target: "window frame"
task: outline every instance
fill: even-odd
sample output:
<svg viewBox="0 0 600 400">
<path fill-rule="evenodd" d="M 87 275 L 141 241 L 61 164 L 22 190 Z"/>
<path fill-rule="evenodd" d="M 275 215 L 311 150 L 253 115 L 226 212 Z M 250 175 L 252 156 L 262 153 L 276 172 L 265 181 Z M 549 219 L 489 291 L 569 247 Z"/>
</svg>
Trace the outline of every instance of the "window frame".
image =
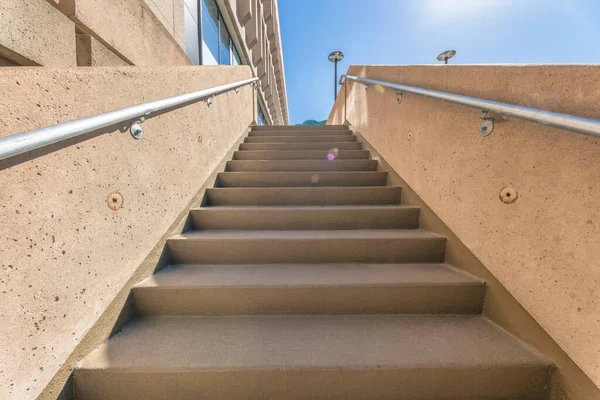
<svg viewBox="0 0 600 400">
<path fill-rule="evenodd" d="M 218 39 L 217 44 L 217 65 L 245 65 L 240 55 L 240 52 L 235 43 L 220 8 L 218 3 L 216 0 L 212 0 L 216 6 L 217 12 L 217 25 L 218 31 L 217 35 Z M 198 28 L 200 65 L 206 65 L 203 52 L 204 37 L 203 32 L 203 2 L 207 0 L 197 0 L 198 6 L 198 22 L 199 20 Z M 221 30 L 223 26 L 226 30 L 229 38 L 229 44 L 228 48 L 229 52 L 229 64 L 221 64 L 222 43 Z M 236 63 L 239 59 L 239 64 L 232 64 L 236 53 L 237 54 Z"/>
</svg>

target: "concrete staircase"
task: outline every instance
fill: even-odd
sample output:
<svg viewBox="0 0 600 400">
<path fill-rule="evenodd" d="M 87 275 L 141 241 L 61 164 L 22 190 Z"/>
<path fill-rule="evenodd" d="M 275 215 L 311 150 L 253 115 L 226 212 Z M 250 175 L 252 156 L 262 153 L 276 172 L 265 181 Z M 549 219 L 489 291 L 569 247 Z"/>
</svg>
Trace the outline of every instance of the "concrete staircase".
<svg viewBox="0 0 600 400">
<path fill-rule="evenodd" d="M 378 170 L 378 164 L 346 126 L 313 127 L 255 127 L 206 195 L 201 208 L 190 211 L 194 229 L 167 241 L 174 263 L 132 289 L 138 318 L 81 362 L 73 375 L 77 399 L 533 399 L 546 399 L 552 363 L 523 343 L 481 316 L 486 283 L 444 263 L 445 238 L 419 229 L 419 209 L 401 204 L 401 187 L 386 186 L 387 172 Z"/>
</svg>

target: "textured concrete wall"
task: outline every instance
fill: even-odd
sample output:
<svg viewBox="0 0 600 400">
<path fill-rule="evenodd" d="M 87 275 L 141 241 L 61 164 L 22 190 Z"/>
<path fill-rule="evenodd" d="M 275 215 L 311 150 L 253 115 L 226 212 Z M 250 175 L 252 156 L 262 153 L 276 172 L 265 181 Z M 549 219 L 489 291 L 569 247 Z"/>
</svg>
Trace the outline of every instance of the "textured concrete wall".
<svg viewBox="0 0 600 400">
<path fill-rule="evenodd" d="M 591 379 L 600 386 L 600 248 L 598 244 L 600 237 L 600 178 L 596 167 L 600 164 L 600 140 L 510 118 L 497 118 L 493 133 L 488 137 L 479 136 L 479 111 L 405 93 L 399 106 L 394 92 L 372 87 L 366 93 L 363 85 L 348 82 L 347 119 L 372 145 L 509 291 Z M 594 118 L 598 117 L 600 66 L 352 66 L 349 74 L 428 88 Z M 337 124 L 344 122 L 344 90 L 342 90 L 327 122 Z M 508 205 L 500 200 L 500 191 L 509 185 L 519 193 L 517 201 Z"/>
<path fill-rule="evenodd" d="M 144 1 L 159 20 L 172 36 L 182 49 L 185 49 L 185 33 L 184 10 L 184 0 L 144 0 Z"/>
<path fill-rule="evenodd" d="M 139 66 L 178 65 L 191 65 L 191 62 L 185 53 L 182 33 L 184 28 L 183 13 L 183 0 L 174 2 L 161 0 L 62 0 L 57 3 L 55 0 L 47 0 L 65 15 L 74 21 L 79 29 L 91 34 L 100 40 L 109 48 L 131 64 Z"/>
<path fill-rule="evenodd" d="M 19 65 L 70 66 L 76 66 L 75 45 L 75 24 L 43 0 L 1 0 L 0 5 L 0 56 L 10 60 Z"/>
<path fill-rule="evenodd" d="M 90 35 L 86 34 L 76 34 L 77 64 L 79 66 L 90 66 L 94 67 L 105 66 L 127 66 L 128 64 L 117 55 L 104 46 L 104 45 Z"/>
<path fill-rule="evenodd" d="M 29 157 L 0 161 L 0 321 L 0 399 L 34 399 L 57 371 L 83 337 L 201 186 L 215 167 L 252 120 L 252 90 L 246 86 L 238 94 L 231 92 L 214 98 L 211 109 L 203 102 L 150 119 L 143 124 L 144 137 L 136 142 L 128 132 L 116 131 L 100 135 L 91 135 L 81 142 L 53 146 L 51 152 L 38 152 Z M 145 67 L 46 69 L 18 67 L 0 69 L 0 87 L 10 95 L 0 97 L 0 137 L 19 132 L 144 102 L 249 78 L 251 74 L 249 67 L 218 67 Z M 123 207 L 114 212 L 110 207 L 114 191 L 124 198 Z"/>
</svg>

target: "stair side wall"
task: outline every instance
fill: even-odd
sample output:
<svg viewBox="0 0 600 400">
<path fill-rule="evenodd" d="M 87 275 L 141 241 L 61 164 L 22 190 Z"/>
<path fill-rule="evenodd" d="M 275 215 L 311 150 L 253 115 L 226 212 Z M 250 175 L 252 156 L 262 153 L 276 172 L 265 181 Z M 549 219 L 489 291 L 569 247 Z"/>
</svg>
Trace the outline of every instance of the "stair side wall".
<svg viewBox="0 0 600 400">
<path fill-rule="evenodd" d="M 252 89 L 247 87 L 215 97 L 211 109 L 202 102 L 148 119 L 143 125 L 143 139 L 134 140 L 126 129 L 113 128 L 0 162 L 0 280 L 2 284 L 0 314 L 4 322 L 0 327 L 0 365 L 6 366 L 0 377 L 0 397 L 4 399 L 34 399 L 58 371 L 168 229 L 193 198 L 232 146 L 237 143 L 253 119 Z M 0 68 L 0 85 L 12 96 L 0 98 L 0 137 L 145 102 L 250 78 L 250 67 L 214 67 L 34 68 Z M 113 205 L 113 195 L 119 200 Z"/>
<path fill-rule="evenodd" d="M 600 179 L 592 165 L 600 165 L 600 140 L 511 118 L 497 118 L 493 133 L 488 137 L 479 136 L 479 111 L 406 93 L 398 105 L 394 91 L 381 92 L 372 87 L 367 92 L 362 84 L 348 83 L 346 118 L 381 155 L 439 220 L 456 238 L 472 256 L 458 265 L 480 276 L 484 270 L 497 281 L 497 290 L 489 286 L 486 314 L 552 358 L 558 365 L 556 397 L 586 399 L 597 395 L 600 382 L 600 329 L 598 285 L 600 274 L 598 266 L 600 227 L 597 199 L 600 194 Z M 572 114 L 596 118 L 599 92 L 595 90 L 600 73 L 599 66 L 351 66 L 349 74 Z M 329 117 L 328 124 L 344 123 L 345 92 L 343 87 Z M 519 194 L 518 200 L 511 204 L 502 203 L 499 194 L 506 185 L 515 188 Z M 537 324 L 550 335 L 545 340 Z M 513 297 L 515 302 L 504 302 Z M 478 268 L 473 261 L 480 260 Z"/>
</svg>

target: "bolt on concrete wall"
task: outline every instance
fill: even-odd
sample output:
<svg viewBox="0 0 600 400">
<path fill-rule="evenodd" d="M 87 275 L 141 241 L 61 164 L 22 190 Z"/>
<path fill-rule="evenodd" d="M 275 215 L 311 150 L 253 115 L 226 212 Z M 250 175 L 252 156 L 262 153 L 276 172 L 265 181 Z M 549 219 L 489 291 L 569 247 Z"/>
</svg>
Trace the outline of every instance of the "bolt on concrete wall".
<svg viewBox="0 0 600 400">
<path fill-rule="evenodd" d="M 0 162 L 0 293 L 0 320 L 11 321 L 0 326 L 0 399 L 33 399 L 39 394 L 171 224 L 195 194 L 228 150 L 252 121 L 252 88 L 245 87 L 214 98 L 211 109 L 203 102 L 149 119 L 143 124 L 144 135 L 141 140 L 134 140 L 128 132 L 117 130 L 100 135 L 87 135 L 85 140 L 56 145 L 28 156 Z M 252 75 L 249 67 L 164 67 L 80 68 L 74 69 L 0 68 L 0 87 L 10 95 L 0 97 L 0 137 L 136 104 L 246 79 Z"/>
<path fill-rule="evenodd" d="M 399 105 L 394 91 L 370 88 L 367 93 L 361 84 L 348 82 L 347 119 L 371 144 L 540 324 L 596 385 L 600 387 L 600 269 L 597 262 L 600 258 L 600 212 L 596 204 L 600 194 L 600 178 L 595 167 L 600 165 L 600 140 L 510 118 L 496 118 L 494 132 L 486 138 L 479 135 L 481 121 L 477 110 L 405 93 Z M 598 117 L 600 66 L 352 66 L 348 74 L 594 118 Z M 339 124 L 344 122 L 344 94 L 342 90 L 327 123 Z"/>
</svg>

